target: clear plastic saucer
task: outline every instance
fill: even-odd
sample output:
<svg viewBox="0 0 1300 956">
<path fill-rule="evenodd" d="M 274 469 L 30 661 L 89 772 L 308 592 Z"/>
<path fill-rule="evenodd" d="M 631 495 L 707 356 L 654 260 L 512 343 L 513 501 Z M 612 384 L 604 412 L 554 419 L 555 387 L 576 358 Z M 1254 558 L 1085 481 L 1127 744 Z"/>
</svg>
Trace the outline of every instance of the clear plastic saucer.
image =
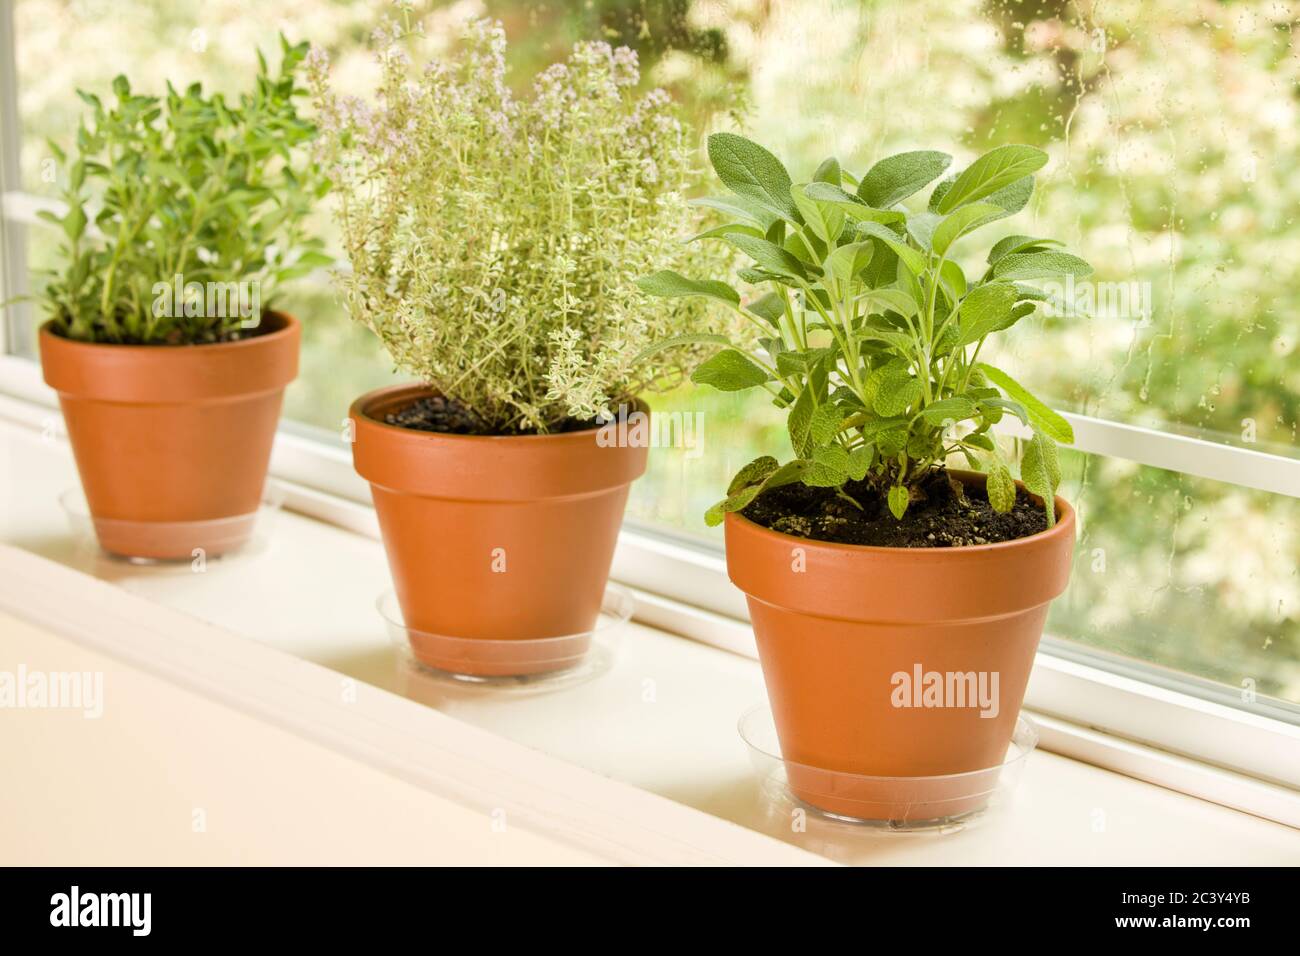
<svg viewBox="0 0 1300 956">
<path fill-rule="evenodd" d="M 389 590 L 378 599 L 376 607 L 387 625 L 388 634 L 399 651 L 399 663 L 404 669 L 425 679 L 493 689 L 551 690 L 583 683 L 609 670 L 614 660 L 614 634 L 631 618 L 635 603 L 630 591 L 608 582 L 597 621 L 591 630 L 577 634 L 546 638 L 499 640 L 445 636 L 406 628 L 396 594 Z"/>
<path fill-rule="evenodd" d="M 784 760 L 770 708 L 764 703 L 745 712 L 737 727 L 749 750 L 753 768 L 769 811 L 785 815 L 802 807 L 810 815 L 851 830 L 880 832 L 959 831 L 1008 803 L 1027 759 L 1038 743 L 1038 732 L 1028 717 L 1019 716 L 1005 757 L 999 765 L 975 771 L 945 775 L 909 777 L 882 777 L 831 770 Z"/>
<path fill-rule="evenodd" d="M 92 515 L 80 486 L 70 487 L 59 496 L 59 502 L 79 543 L 93 548 L 111 559 L 137 565 L 189 567 L 197 560 L 213 560 L 237 554 L 244 557 L 263 552 L 269 545 L 272 527 L 285 498 L 283 486 L 269 480 L 264 487 L 258 510 L 246 514 L 199 521 L 153 522 L 97 517 Z"/>
</svg>

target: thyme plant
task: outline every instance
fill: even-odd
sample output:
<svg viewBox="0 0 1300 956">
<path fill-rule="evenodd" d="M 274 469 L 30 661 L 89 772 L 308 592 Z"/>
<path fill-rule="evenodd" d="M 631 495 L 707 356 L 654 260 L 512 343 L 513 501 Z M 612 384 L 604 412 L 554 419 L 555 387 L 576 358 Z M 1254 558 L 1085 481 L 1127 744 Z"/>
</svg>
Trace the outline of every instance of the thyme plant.
<svg viewBox="0 0 1300 956">
<path fill-rule="evenodd" d="M 274 299 L 278 284 L 332 261 L 304 231 L 304 218 L 329 187 L 310 156 L 296 149 L 314 136 L 314 125 L 299 116 L 294 100 L 305 93 L 294 77 L 309 45 L 290 45 L 282 35 L 279 73 L 272 75 L 262 54 L 253 89 L 231 104 L 221 93 L 205 95 L 197 82 L 181 92 L 168 84 L 165 98 L 134 93 L 125 75 L 112 81 L 114 103 L 78 90 L 89 111 L 77 131 L 72 159 L 53 141 L 48 146 L 69 173 L 61 194 L 68 209 L 62 216 L 44 210 L 39 215 L 62 228 L 61 269 L 51 272 L 40 296 L 58 334 L 80 341 L 135 344 L 201 344 L 236 339 L 261 316 L 246 314 L 252 302 L 265 309 Z"/>
<path fill-rule="evenodd" d="M 546 432 L 611 413 L 642 392 L 681 382 L 707 351 L 691 341 L 652 355 L 642 354 L 649 343 L 700 327 L 708 317 L 703 303 L 683 300 L 664 310 L 636 289 L 636 277 L 661 268 L 721 273 L 731 253 L 682 243 L 675 233 L 689 210 L 685 193 L 699 180 L 692 152 L 669 96 L 660 89 L 640 94 L 636 53 L 602 43 L 579 43 L 565 62 L 552 65 L 536 77 L 529 96 L 515 96 L 505 79 L 505 35 L 499 24 L 481 20 L 470 25 L 457 52 L 413 72 L 404 47 L 419 32 L 404 9 L 404 25 L 377 31 L 382 77 L 375 106 L 330 90 L 324 58 L 314 58 L 310 75 L 320 114 L 324 158 L 339 197 L 338 219 L 352 271 L 337 278 L 350 314 L 377 334 L 397 366 L 470 410 L 484 433 Z"/>
<path fill-rule="evenodd" d="M 1047 295 L 1028 281 L 1091 274 L 1091 267 L 1052 240 L 1012 234 L 993 245 L 979 274 L 968 276 L 956 260 L 957 247 L 969 233 L 1023 209 L 1047 154 L 1029 146 L 996 147 L 958 174 L 939 179 L 923 209 L 912 211 L 901 203 L 946 173 L 952 157 L 937 151 L 914 151 L 883 158 L 858 179 L 828 158 L 810 181 L 796 184 L 774 154 L 738 135 L 718 132 L 709 138 L 709 154 L 718 177 L 734 195 L 702 202 L 730 213 L 733 220 L 698 237 L 732 246 L 753 261 L 737 277 L 770 290 L 744 305 L 735 287 L 663 270 L 640 280 L 641 289 L 655 296 L 705 298 L 721 302 L 760 331 L 754 348 L 709 333 L 692 337 L 722 347 L 695 371 L 693 380 L 725 391 L 762 388 L 788 413 L 788 432 L 796 458 L 783 464 L 766 455 L 743 467 L 705 519 L 712 525 L 752 502 L 762 491 L 797 482 L 829 489 L 861 508 L 846 486 L 862 483 L 882 497 L 898 520 L 924 493 L 925 482 L 952 454 L 987 472 L 987 497 L 995 510 L 1007 512 L 1015 505 L 1016 484 L 988 431 L 1009 413 L 1032 431 L 1024 444 L 1020 473 L 1027 489 L 1045 500 L 1048 527 L 1054 523 L 1053 497 L 1060 480 L 1056 443 L 1074 440 L 1069 424 L 1005 372 L 979 359 L 985 341 L 1030 314 Z"/>
</svg>

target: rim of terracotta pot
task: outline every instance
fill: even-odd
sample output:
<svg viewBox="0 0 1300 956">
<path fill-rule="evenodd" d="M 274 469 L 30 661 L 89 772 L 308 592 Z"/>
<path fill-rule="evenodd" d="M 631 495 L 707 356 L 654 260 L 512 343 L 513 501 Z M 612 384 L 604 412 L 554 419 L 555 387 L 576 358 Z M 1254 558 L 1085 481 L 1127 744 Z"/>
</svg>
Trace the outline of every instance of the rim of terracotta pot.
<svg viewBox="0 0 1300 956">
<path fill-rule="evenodd" d="M 1056 521 L 1053 527 L 1025 537 L 979 545 L 937 548 L 894 547 L 826 542 L 772 530 L 733 512 L 725 516 L 726 554 L 729 577 L 746 594 L 765 603 L 819 617 L 864 621 L 921 623 L 1000 617 L 1045 604 L 1059 595 L 1067 586 L 1076 525 L 1075 510 L 1059 495 L 1055 497 Z M 967 484 L 982 484 L 987 478 L 983 473 L 951 469 L 947 472 Z M 793 573 L 793 559 L 802 558 L 804 571 Z M 1041 496 L 1029 495 L 1041 507 Z"/>
<path fill-rule="evenodd" d="M 519 501 L 593 494 L 631 483 L 645 471 L 649 447 L 624 445 L 602 446 L 596 441 L 602 426 L 548 435 L 458 435 L 412 429 L 383 422 L 380 415 L 435 393 L 434 389 L 418 382 L 375 389 L 355 399 L 348 412 L 353 425 L 353 452 L 355 469 L 369 482 L 391 490 L 430 497 L 491 501 Z M 649 415 L 649 406 L 639 398 L 635 400 L 636 410 Z"/>
<path fill-rule="evenodd" d="M 267 311 L 258 326 L 270 324 L 271 330 L 231 342 L 171 345 L 149 345 L 75 341 L 53 332 L 53 319 L 41 324 L 38 337 L 44 380 L 58 393 L 84 398 L 125 403 L 175 403 L 199 400 L 247 397 L 284 388 L 296 377 L 301 323 L 287 312 Z"/>
</svg>

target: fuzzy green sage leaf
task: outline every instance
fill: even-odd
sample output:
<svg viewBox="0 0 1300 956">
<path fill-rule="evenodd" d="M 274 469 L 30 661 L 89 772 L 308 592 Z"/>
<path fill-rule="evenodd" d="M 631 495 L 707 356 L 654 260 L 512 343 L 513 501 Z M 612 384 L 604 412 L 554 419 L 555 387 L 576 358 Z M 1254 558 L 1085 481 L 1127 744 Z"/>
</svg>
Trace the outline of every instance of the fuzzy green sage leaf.
<svg viewBox="0 0 1300 956">
<path fill-rule="evenodd" d="M 691 379 L 698 384 L 706 384 L 723 391 L 737 391 L 762 385 L 768 381 L 769 374 L 736 349 L 725 349 L 701 364 L 692 374 Z"/>
</svg>

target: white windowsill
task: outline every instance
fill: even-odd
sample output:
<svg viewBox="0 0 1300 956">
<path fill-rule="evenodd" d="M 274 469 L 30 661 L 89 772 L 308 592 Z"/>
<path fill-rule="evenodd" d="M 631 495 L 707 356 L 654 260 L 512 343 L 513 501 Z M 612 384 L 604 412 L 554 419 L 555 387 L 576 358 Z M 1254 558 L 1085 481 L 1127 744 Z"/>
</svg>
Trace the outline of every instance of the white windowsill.
<svg viewBox="0 0 1300 956">
<path fill-rule="evenodd" d="M 1261 702 L 1247 709 L 1216 686 L 1190 687 L 1181 677 L 1150 666 L 1095 655 L 1079 645 L 1054 650 L 1045 640 L 1026 694 L 1025 708 L 1056 718 L 1045 725 L 1045 745 L 1054 751 L 1300 828 L 1300 727 L 1292 709 Z M 625 526 L 614 560 L 613 577 L 638 588 L 637 619 L 730 651 L 757 657 L 743 595 L 729 582 L 721 554 Z M 276 439 L 270 470 L 288 492 L 286 507 L 376 539 L 378 532 L 366 484 L 353 470 L 349 449 L 340 437 L 285 421 Z M 55 395 L 41 379 L 38 363 L 0 354 L 0 417 L 55 437 L 62 431 Z"/>
<path fill-rule="evenodd" d="M 112 582 L 130 592 L 212 623 L 283 654 L 272 656 L 293 674 L 287 654 L 408 699 L 393 701 L 393 720 L 419 722 L 430 706 L 503 741 L 549 755 L 557 768 L 573 766 L 842 862 L 922 864 L 1041 863 L 1062 864 L 1283 863 L 1300 861 L 1300 831 L 1090 765 L 1101 749 L 1116 762 L 1152 759 L 1119 741 L 1075 728 L 1065 735 L 1081 760 L 1042 750 L 1030 759 L 1013 808 L 976 828 L 943 837 L 897 835 L 834 841 L 814 825 L 805 833 L 791 833 L 788 821 L 767 819 L 751 777 L 745 748 L 734 731 L 737 715 L 765 697 L 756 661 L 635 622 L 623 630 L 614 668 L 589 684 L 547 695 L 524 697 L 438 690 L 404 680 L 373 603 L 390 584 L 382 549 L 373 538 L 295 513 L 280 514 L 269 549 L 244 557 L 211 562 L 205 574 L 141 568 L 105 560 L 72 539 L 56 498 L 77 480 L 67 447 L 24 428 L 0 423 L 0 540 Z M 1272 788 L 1283 813 L 1295 811 L 1296 796 L 1282 788 Z M 1044 737 L 1048 747 L 1063 725 L 1047 719 Z M 231 640 L 228 653 L 236 657 L 245 643 Z M 1224 784 L 1266 786 L 1230 778 Z M 681 827 L 689 815 L 663 826 Z M 682 612 L 661 604 L 663 615 Z M 695 626 L 709 628 L 707 615 Z"/>
<path fill-rule="evenodd" d="M 434 710 L 232 633 L 25 551 L 0 545 L 0 659 L 6 672 L 81 675 L 99 687 L 90 718 L 74 707 L 25 706 L 5 712 L 0 757 L 13 770 L 0 794 L 0 841 L 6 863 L 45 866 L 258 865 L 826 865 L 824 858 L 554 758 Z"/>
</svg>

